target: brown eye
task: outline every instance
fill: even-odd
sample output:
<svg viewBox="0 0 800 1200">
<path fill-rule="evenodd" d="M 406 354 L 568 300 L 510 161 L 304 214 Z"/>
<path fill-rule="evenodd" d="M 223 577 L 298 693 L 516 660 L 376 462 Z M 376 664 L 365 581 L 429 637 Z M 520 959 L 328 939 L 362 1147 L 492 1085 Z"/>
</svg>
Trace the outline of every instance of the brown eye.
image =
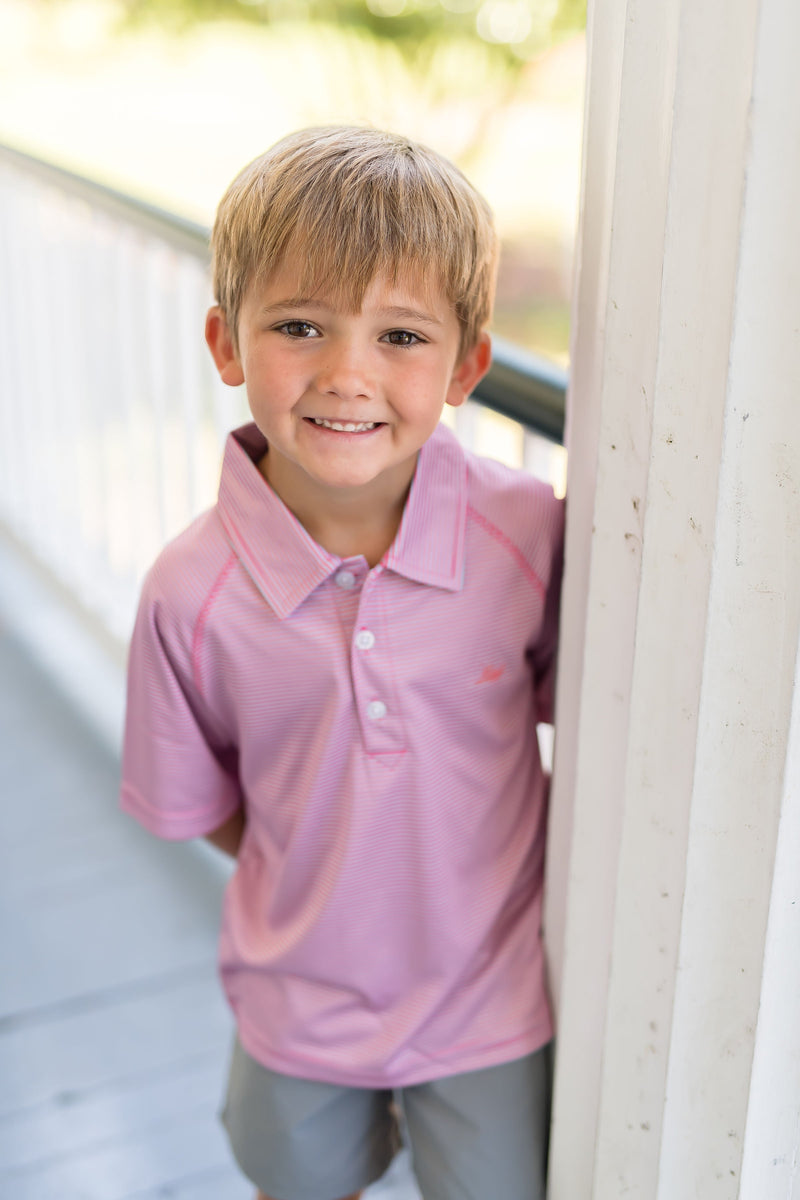
<svg viewBox="0 0 800 1200">
<path fill-rule="evenodd" d="M 307 322 L 301 321 L 288 321 L 277 327 L 279 331 L 292 338 L 302 339 L 314 336 L 318 333 L 314 326 Z"/>
<path fill-rule="evenodd" d="M 388 333 L 386 337 L 390 344 L 401 347 L 408 347 L 422 340 L 415 334 L 406 330 L 394 330 Z"/>
</svg>

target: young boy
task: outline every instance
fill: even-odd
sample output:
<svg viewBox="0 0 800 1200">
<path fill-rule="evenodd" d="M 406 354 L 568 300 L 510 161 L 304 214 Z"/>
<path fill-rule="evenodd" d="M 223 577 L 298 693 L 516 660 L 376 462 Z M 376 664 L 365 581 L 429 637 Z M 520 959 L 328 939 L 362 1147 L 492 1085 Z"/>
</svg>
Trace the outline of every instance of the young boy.
<svg viewBox="0 0 800 1200">
<path fill-rule="evenodd" d="M 545 1045 L 553 1035 L 544 986 L 540 925 L 546 791 L 535 724 L 551 721 L 563 510 L 546 484 L 465 452 L 439 421 L 444 404 L 461 405 L 488 368 L 497 243 L 488 206 L 452 164 L 406 138 L 357 128 L 322 128 L 290 135 L 242 172 L 221 202 L 213 233 L 215 304 L 207 316 L 206 338 L 222 380 L 245 387 L 254 422 L 229 436 L 217 504 L 164 550 L 146 580 L 131 648 L 122 806 L 166 839 L 205 836 L 238 860 L 224 903 L 219 965 L 238 1030 L 224 1118 L 235 1155 L 264 1200 L 335 1200 L 356 1195 L 385 1171 L 398 1145 L 393 1095 L 402 1107 L 416 1176 L 425 1200 L 537 1200 L 543 1196 L 548 1097 Z"/>
</svg>

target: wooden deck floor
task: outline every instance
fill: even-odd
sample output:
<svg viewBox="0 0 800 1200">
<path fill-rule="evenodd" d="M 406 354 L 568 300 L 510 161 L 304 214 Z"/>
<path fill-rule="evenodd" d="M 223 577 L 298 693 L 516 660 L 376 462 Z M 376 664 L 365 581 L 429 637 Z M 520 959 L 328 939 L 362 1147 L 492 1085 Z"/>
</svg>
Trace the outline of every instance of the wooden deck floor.
<svg viewBox="0 0 800 1200">
<path fill-rule="evenodd" d="M 253 1191 L 234 1168 L 216 1118 L 233 1028 L 214 973 L 215 947 L 223 874 L 191 846 L 159 843 L 117 810 L 118 762 L 4 628 L 0 627 L 0 928 L 4 939 L 0 983 L 0 1199 L 14 1200 L 247 1200 Z M 387 1178 L 368 1192 L 369 1200 L 419 1200 L 402 1155 Z"/>
</svg>

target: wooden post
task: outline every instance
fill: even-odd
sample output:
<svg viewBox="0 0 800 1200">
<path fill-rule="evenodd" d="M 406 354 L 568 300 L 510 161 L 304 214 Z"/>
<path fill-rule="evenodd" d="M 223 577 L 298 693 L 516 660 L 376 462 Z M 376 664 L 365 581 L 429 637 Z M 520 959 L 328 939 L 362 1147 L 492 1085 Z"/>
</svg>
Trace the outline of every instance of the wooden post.
<svg viewBox="0 0 800 1200">
<path fill-rule="evenodd" d="M 798 737 L 800 614 L 800 92 L 792 52 L 800 40 L 800 9 L 794 0 L 597 0 L 590 8 L 586 137 L 568 431 L 569 460 L 567 562 L 545 923 L 558 1033 L 550 1200 L 723 1200 L 785 1200 L 791 1180 L 800 1189 L 800 858 L 800 759 Z"/>
</svg>

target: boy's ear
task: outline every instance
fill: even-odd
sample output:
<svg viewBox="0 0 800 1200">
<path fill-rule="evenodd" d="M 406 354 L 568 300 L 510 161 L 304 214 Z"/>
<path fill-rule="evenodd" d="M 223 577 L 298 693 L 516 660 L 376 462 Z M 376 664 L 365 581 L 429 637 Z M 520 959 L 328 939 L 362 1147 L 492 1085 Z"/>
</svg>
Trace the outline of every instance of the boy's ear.
<svg viewBox="0 0 800 1200">
<path fill-rule="evenodd" d="M 208 310 L 205 328 L 205 338 L 222 381 L 231 386 L 238 386 L 244 382 L 244 376 L 238 355 L 235 349 L 226 317 L 219 306 L 214 306 Z"/>
<path fill-rule="evenodd" d="M 487 332 L 483 332 L 476 343 L 471 347 L 457 365 L 452 375 L 446 398 L 446 404 L 457 407 L 464 403 L 480 380 L 486 375 L 491 363 L 491 340 Z"/>
</svg>

